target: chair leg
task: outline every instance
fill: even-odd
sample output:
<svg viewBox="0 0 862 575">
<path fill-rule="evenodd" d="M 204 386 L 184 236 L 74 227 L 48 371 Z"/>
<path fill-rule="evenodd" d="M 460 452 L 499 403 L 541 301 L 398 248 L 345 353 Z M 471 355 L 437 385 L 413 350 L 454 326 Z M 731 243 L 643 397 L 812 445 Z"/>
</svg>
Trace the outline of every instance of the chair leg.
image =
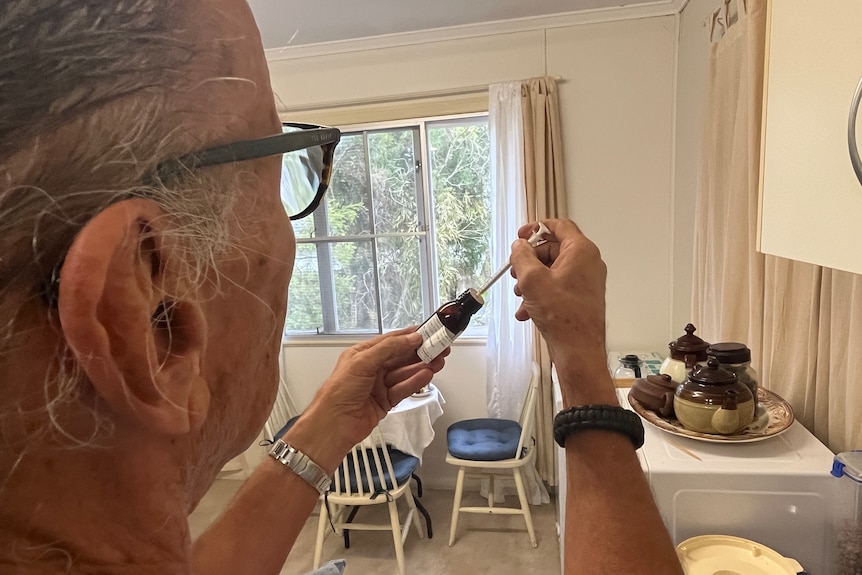
<svg viewBox="0 0 862 575">
<path fill-rule="evenodd" d="M 523 480 L 520 469 L 516 468 L 514 470 L 514 477 L 517 491 L 521 507 L 525 520 L 532 547 L 537 547 L 537 543 L 532 520 L 529 504 L 527 500 Z"/>
<path fill-rule="evenodd" d="M 355 517 L 360 507 L 361 506 L 354 506 L 351 511 L 346 520 L 345 523 L 351 523 Z M 349 549 L 350 545 L 349 533 L 349 529 L 345 528 L 343 532 L 344 543 L 345 549 Z"/>
<path fill-rule="evenodd" d="M 456 484 L 453 506 L 452 516 L 450 526 L 449 546 L 451 547 L 454 543 L 460 506 L 463 490 L 463 486 L 465 475 L 465 467 L 459 467 Z"/>
<path fill-rule="evenodd" d="M 389 502 L 389 511 L 397 563 L 398 563 L 399 575 L 405 575 L 405 566 L 403 546 L 401 530 L 396 501 L 394 500 Z"/>
<path fill-rule="evenodd" d="M 429 539 L 433 538 L 433 532 L 431 519 L 427 510 L 419 499 L 423 496 L 423 488 L 421 478 L 415 473 L 410 475 L 417 483 L 417 498 L 414 498 L 415 503 L 417 508 L 423 516 L 425 518 L 427 535 Z"/>
<path fill-rule="evenodd" d="M 328 524 L 328 514 L 326 506 L 327 505 L 321 504 L 319 518 L 318 527 L 313 562 L 313 569 L 318 569 L 321 563 L 322 549 L 324 538 Z"/>
<path fill-rule="evenodd" d="M 427 535 L 429 539 L 433 538 L 432 522 L 429 514 L 427 510 L 422 503 L 418 498 L 414 498 L 414 500 L 416 507 L 423 516 L 425 520 L 426 524 L 426 529 Z"/>
<path fill-rule="evenodd" d="M 412 513 L 412 522 L 416 529 L 420 539 L 425 537 L 419 517 L 416 512 L 418 508 L 417 504 L 417 500 L 413 495 L 409 485 L 404 494 L 409 509 Z M 410 527 L 408 524 L 407 528 L 408 532 Z"/>
<path fill-rule="evenodd" d="M 411 474 L 412 479 L 416 480 L 417 486 L 417 494 L 420 499 L 423 495 L 423 488 L 421 479 L 418 475 L 414 473 L 415 474 Z"/>
</svg>

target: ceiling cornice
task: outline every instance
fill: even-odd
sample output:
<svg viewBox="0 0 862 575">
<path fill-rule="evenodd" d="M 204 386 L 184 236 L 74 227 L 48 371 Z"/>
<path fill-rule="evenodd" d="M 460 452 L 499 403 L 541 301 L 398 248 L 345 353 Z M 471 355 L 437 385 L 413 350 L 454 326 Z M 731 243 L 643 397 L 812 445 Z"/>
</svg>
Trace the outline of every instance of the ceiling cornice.
<svg viewBox="0 0 862 575">
<path fill-rule="evenodd" d="M 536 30 L 673 15 L 679 14 L 690 0 L 657 0 L 651 3 L 572 12 L 568 13 L 465 25 L 337 41 L 265 49 L 267 61 L 286 60 L 404 46 Z"/>
</svg>

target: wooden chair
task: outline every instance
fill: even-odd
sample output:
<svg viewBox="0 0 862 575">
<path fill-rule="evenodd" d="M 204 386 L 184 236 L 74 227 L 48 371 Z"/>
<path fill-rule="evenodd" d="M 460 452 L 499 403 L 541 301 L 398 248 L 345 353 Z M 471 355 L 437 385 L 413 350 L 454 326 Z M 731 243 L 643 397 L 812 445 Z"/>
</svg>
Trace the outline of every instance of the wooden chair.
<svg viewBox="0 0 862 575">
<path fill-rule="evenodd" d="M 415 526 L 420 538 L 424 536 L 410 486 L 410 479 L 419 462 L 418 458 L 407 455 L 397 458 L 394 462 L 378 428 L 375 427 L 367 439 L 353 447 L 335 473 L 330 491 L 327 496 L 322 498 L 314 558 L 313 569 L 320 567 L 323 543 L 331 522 L 336 531 L 351 530 L 391 530 L 400 575 L 405 575 L 405 564 L 403 546 L 411 524 Z M 348 516 L 352 507 L 388 504 L 390 522 L 383 524 L 364 523 L 352 521 Z M 408 511 L 403 525 L 400 520 L 396 501 L 402 497 L 407 501 Z"/>
<path fill-rule="evenodd" d="M 519 421 L 489 418 L 466 420 L 454 423 L 447 430 L 447 463 L 458 466 L 458 471 L 450 529 L 449 546 L 454 544 L 459 512 L 495 515 L 502 514 L 523 515 L 532 547 L 536 547 L 537 543 L 521 470 L 524 466 L 533 464 L 535 457 L 535 442 L 533 435 L 535 404 L 540 374 L 538 365 L 534 362 L 532 366 L 532 375 L 523 404 Z M 500 507 L 494 506 L 494 474 L 502 470 L 508 470 L 512 472 L 520 504 L 520 508 Z M 467 475 L 489 478 L 488 505 L 480 507 L 461 507 L 464 480 Z"/>
<path fill-rule="evenodd" d="M 417 495 L 419 499 L 415 498 L 414 502 L 418 511 L 421 513 L 424 518 L 426 526 L 426 534 L 429 539 L 433 538 L 433 530 L 432 521 L 429 513 L 420 501 L 423 494 L 423 486 L 421 478 L 414 470 L 411 474 L 411 479 L 415 481 L 417 486 Z M 402 470 L 402 466 L 418 466 L 419 461 L 416 457 L 403 452 L 389 445 L 388 451 L 394 468 Z M 275 438 L 281 438 L 295 423 L 299 419 L 299 415 L 291 417 L 274 435 Z M 352 508 L 346 522 L 349 523 L 353 521 L 360 507 L 357 506 Z M 349 529 L 344 529 L 343 532 L 345 548 L 350 548 Z M 261 443 L 262 446 L 270 446 L 274 442 L 274 438 Z"/>
</svg>

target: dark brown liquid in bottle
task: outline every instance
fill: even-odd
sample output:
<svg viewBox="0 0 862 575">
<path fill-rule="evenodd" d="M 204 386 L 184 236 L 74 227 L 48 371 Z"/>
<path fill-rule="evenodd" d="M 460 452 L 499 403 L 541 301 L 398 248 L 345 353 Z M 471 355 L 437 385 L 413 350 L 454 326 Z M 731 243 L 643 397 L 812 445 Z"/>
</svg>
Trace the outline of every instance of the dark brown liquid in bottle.
<svg viewBox="0 0 862 575">
<path fill-rule="evenodd" d="M 418 330 L 423 337 L 423 343 L 416 352 L 422 360 L 427 363 L 431 361 L 445 349 L 466 329 L 472 317 L 484 304 L 484 300 L 473 288 L 462 293 L 454 300 L 443 304 Z"/>
</svg>

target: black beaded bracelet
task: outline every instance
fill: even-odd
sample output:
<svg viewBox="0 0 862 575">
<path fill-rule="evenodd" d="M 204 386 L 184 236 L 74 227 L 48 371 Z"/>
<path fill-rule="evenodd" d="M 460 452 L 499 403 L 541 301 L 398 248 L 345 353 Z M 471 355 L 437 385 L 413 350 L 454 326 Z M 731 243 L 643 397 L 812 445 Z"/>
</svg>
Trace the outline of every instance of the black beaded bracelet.
<svg viewBox="0 0 862 575">
<path fill-rule="evenodd" d="M 639 416 L 633 412 L 618 406 L 604 405 L 587 405 L 568 409 L 560 412 L 555 416 L 553 429 L 555 440 L 560 447 L 565 447 L 565 441 L 568 436 L 579 431 L 594 429 L 611 431 L 623 434 L 629 438 L 637 450 L 644 444 L 644 430 L 642 422 Z"/>
</svg>

